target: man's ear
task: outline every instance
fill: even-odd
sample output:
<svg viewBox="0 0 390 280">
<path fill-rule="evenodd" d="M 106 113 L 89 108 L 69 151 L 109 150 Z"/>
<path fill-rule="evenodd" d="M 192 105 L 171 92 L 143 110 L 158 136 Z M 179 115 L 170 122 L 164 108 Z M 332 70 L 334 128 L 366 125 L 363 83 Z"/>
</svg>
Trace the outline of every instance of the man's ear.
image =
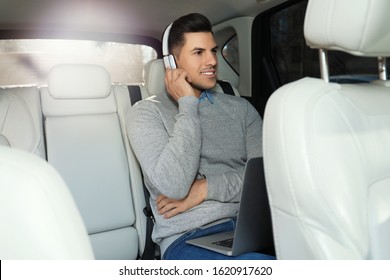
<svg viewBox="0 0 390 280">
<path fill-rule="evenodd" d="M 191 77 L 187 72 L 187 74 L 186 78 L 185 78 L 187 82 L 191 84 L 192 82 L 192 78 Z"/>
</svg>

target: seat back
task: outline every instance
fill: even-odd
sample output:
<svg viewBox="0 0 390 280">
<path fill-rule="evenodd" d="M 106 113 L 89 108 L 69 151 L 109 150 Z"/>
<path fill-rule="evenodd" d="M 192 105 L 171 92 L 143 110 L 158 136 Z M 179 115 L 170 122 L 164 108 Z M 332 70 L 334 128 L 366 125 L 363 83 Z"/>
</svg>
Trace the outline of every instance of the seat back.
<svg viewBox="0 0 390 280">
<path fill-rule="evenodd" d="M 0 259 L 39 259 L 44 260 L 55 259 L 59 260 L 74 259 L 94 259 L 92 249 L 85 226 L 71 194 L 59 174 L 44 160 L 27 152 L 0 146 L 0 222 L 1 226 L 0 235 Z"/>
<path fill-rule="evenodd" d="M 42 107 L 45 119 L 45 126 L 48 160 L 60 173 L 69 187 L 79 208 L 89 234 L 96 258 L 101 259 L 135 259 L 138 254 L 138 234 L 135 228 L 135 214 L 130 179 L 129 168 L 124 140 L 124 134 L 118 113 L 118 108 L 108 72 L 102 67 L 95 65 L 57 65 L 50 73 L 48 87 L 41 89 L 42 99 Z"/>
<path fill-rule="evenodd" d="M 29 86 L 27 87 L 16 87 L 0 88 L 0 145 L 3 145 L 27 151 L 37 155 L 45 159 L 45 148 L 42 121 L 42 115 L 39 91 L 36 86 Z"/>
<path fill-rule="evenodd" d="M 380 84 L 342 84 L 329 83 L 324 79 L 305 78 L 282 87 L 273 94 L 267 104 L 264 119 L 263 145 L 265 172 L 273 223 L 275 246 L 278 259 L 390 259 L 390 190 L 389 186 L 390 168 L 390 158 L 385 151 L 390 143 L 390 88 Z M 305 21 L 305 35 L 308 45 L 314 48 L 342 50 L 357 55 L 386 57 L 390 55 L 390 19 L 387 14 L 390 7 L 390 2 L 386 0 L 361 0 L 357 6 L 355 0 L 309 0 Z M 326 66 L 321 73 L 326 73 Z"/>
</svg>

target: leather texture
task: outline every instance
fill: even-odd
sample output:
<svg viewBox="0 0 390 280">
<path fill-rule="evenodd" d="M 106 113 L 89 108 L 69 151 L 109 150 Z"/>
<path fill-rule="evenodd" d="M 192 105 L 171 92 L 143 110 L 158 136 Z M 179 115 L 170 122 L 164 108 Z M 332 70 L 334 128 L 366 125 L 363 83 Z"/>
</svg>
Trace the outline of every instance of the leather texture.
<svg viewBox="0 0 390 280">
<path fill-rule="evenodd" d="M 86 229 L 72 196 L 63 180 L 56 170 L 36 155 L 19 150 L 0 146 L 0 222 L 1 226 L 0 237 L 0 259 L 5 260 L 38 259 L 42 260 L 95 259 Z"/>
<path fill-rule="evenodd" d="M 356 55 L 376 57 L 381 56 L 386 57 L 390 56 L 390 52 L 389 48 L 390 42 L 390 31 L 388 27 L 390 24 L 390 18 L 387 13 L 390 9 L 390 2 L 386 0 L 341 0 L 329 0 L 325 1 L 321 0 L 309 0 L 304 25 L 304 32 L 307 44 L 313 48 L 322 48 L 330 50 L 341 50 Z"/>
<path fill-rule="evenodd" d="M 39 91 L 37 87 L 32 86 L 30 87 L 22 87 L 4 88 L 0 89 L 0 145 L 3 145 L 27 151 L 37 155 L 45 159 L 45 145 L 43 133 L 42 118 L 42 114 Z"/>
<path fill-rule="evenodd" d="M 57 65 L 50 70 L 48 84 L 50 94 L 53 98 L 60 99 L 83 99 L 102 98 L 107 97 L 110 93 L 110 84 L 111 80 L 109 74 L 105 68 L 101 66 L 89 64 L 63 64 L 61 65 Z"/>
<path fill-rule="evenodd" d="M 56 78 L 49 77 L 49 88 L 42 88 L 42 105 L 45 122 L 48 161 L 62 174 L 72 193 L 79 208 L 91 239 L 95 254 L 97 259 L 135 259 L 138 254 L 138 233 L 135 227 L 135 213 L 130 181 L 130 174 L 124 141 L 125 134 L 118 115 L 118 108 L 109 77 L 102 77 L 102 73 L 109 74 L 99 66 L 60 65 L 58 71 L 54 68 L 51 72 Z M 71 82 L 75 83 L 67 86 L 67 90 L 77 89 L 76 92 L 68 93 L 62 88 L 60 94 L 51 92 L 52 88 L 56 91 L 64 85 Z M 78 75 L 83 77 L 80 87 L 83 91 L 78 90 L 78 80 L 68 79 L 69 75 L 73 77 Z M 81 96 L 73 97 L 77 93 L 89 92 Z M 89 83 L 91 90 L 87 89 Z"/>
<path fill-rule="evenodd" d="M 275 246 L 278 259 L 390 259 L 390 180 L 390 158 L 386 152 L 390 142 L 390 89 L 387 82 L 374 82 L 370 84 L 336 84 L 313 78 L 304 78 L 280 88 L 272 94 L 267 104 L 264 117 L 263 145 L 265 172 L 273 223 Z M 380 0 L 374 1 L 363 0 L 358 2 L 349 0 L 326 1 L 310 0 L 306 14 L 305 33 L 308 43 L 313 47 L 319 47 L 327 49 L 339 49 L 361 55 L 387 55 L 390 51 L 388 24 L 390 19 L 387 14 L 390 2 Z"/>
</svg>

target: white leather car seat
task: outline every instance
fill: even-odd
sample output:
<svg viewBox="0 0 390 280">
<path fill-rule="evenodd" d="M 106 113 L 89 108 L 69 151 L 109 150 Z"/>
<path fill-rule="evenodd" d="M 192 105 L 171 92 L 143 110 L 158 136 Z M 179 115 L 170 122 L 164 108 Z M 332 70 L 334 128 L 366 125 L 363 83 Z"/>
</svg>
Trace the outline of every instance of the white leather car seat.
<svg viewBox="0 0 390 280">
<path fill-rule="evenodd" d="M 274 236 L 277 259 L 390 259 L 390 157 L 387 152 L 390 142 L 390 88 L 383 84 L 337 84 L 327 82 L 326 60 L 323 60 L 323 79 L 305 78 L 281 87 L 270 98 L 266 107 L 264 119 L 263 145 L 266 179 L 273 221 Z M 360 56 L 385 57 L 390 56 L 390 18 L 388 14 L 390 7 L 390 0 L 309 0 L 305 21 L 304 31 L 307 44 L 313 48 L 332 50 L 340 50 Z"/>
<path fill-rule="evenodd" d="M 145 199 L 143 180 L 140 167 L 128 140 L 127 136 L 126 119 L 127 112 L 132 104 L 130 98 L 131 94 L 129 91 L 129 86 L 115 84 L 117 85 L 111 85 L 114 91 L 117 104 L 117 109 L 118 117 L 121 128 L 123 141 L 126 152 L 130 174 L 130 183 L 133 200 L 135 219 L 135 223 L 134 225 L 138 232 L 139 252 L 139 257 L 142 257 L 144 253 L 147 236 L 146 221 L 146 216 L 144 212 L 145 204 L 146 206 Z M 141 99 L 147 97 L 142 85 L 141 87 Z M 135 85 L 130 87 L 136 87 Z"/>
<path fill-rule="evenodd" d="M 42 114 L 39 91 L 36 86 L 29 86 L 27 87 L 14 87 L 0 88 L 0 145 L 2 145 L 27 151 L 37 155 L 45 159 L 45 147 L 42 122 Z"/>
<path fill-rule="evenodd" d="M 60 173 L 69 187 L 79 209 L 87 228 L 95 254 L 96 259 L 136 259 L 138 255 L 138 233 L 136 229 L 135 213 L 127 153 L 118 108 L 108 72 L 102 67 L 95 65 L 57 65 L 51 71 L 49 76 L 48 87 L 41 89 L 42 101 L 42 109 L 44 114 L 48 162 L 52 164 Z"/>
<path fill-rule="evenodd" d="M 24 151 L 0 146 L 0 222 L 1 226 L 0 235 L 0 259 L 5 260 L 23 259 L 27 260 L 38 259 L 43 260 L 94 259 L 93 253 L 86 229 L 72 196 L 60 175 L 47 162 L 35 155 Z"/>
</svg>

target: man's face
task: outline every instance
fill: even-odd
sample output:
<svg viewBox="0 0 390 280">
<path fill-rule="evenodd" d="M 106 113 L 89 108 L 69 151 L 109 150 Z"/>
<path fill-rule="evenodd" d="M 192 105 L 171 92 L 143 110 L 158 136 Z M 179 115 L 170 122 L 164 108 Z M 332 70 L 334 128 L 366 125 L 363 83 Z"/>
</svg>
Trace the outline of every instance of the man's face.
<svg viewBox="0 0 390 280">
<path fill-rule="evenodd" d="M 178 67 L 186 71 L 191 78 L 191 84 L 199 95 L 202 90 L 214 88 L 215 87 L 217 78 L 216 76 L 217 72 L 217 46 L 213 34 L 209 32 L 196 32 L 192 33 L 184 33 L 185 43 L 181 48 L 179 53 L 176 57 L 176 62 Z"/>
</svg>

